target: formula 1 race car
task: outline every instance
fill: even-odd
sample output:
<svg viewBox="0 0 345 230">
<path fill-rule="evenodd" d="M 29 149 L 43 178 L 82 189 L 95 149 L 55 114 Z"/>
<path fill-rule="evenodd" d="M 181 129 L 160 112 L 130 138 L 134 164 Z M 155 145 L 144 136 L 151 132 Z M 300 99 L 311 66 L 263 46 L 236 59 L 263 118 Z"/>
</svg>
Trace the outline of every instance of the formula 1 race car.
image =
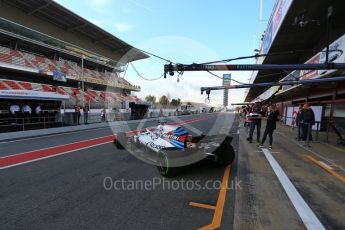
<svg viewBox="0 0 345 230">
<path fill-rule="evenodd" d="M 192 164 L 207 158 L 211 159 L 216 165 L 223 166 L 230 164 L 233 162 L 235 155 L 234 149 L 231 145 L 232 137 L 225 135 L 214 135 L 210 136 L 202 135 L 191 135 L 187 130 L 180 126 L 166 125 L 168 124 L 161 123 L 157 127 L 143 130 L 138 132 L 134 135 L 129 137 L 123 132 L 117 133 L 114 143 L 118 149 L 125 149 L 136 157 L 145 162 L 156 165 L 159 172 L 162 176 L 170 177 L 175 175 L 179 168 Z"/>
</svg>

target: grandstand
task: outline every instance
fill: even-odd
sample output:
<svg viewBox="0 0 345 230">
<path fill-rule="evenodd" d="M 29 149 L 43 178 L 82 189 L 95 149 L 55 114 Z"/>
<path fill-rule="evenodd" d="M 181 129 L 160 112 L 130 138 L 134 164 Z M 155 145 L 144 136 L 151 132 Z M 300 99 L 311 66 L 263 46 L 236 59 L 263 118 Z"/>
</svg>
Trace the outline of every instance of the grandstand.
<svg viewBox="0 0 345 230">
<path fill-rule="evenodd" d="M 28 104 L 33 107 L 39 104 L 43 104 L 59 114 L 68 111 L 73 111 L 74 106 L 78 104 L 82 106 L 89 104 L 91 111 L 105 107 L 118 112 L 129 108 L 129 103 L 140 104 L 140 100 L 131 93 L 140 91 L 140 87 L 132 84 L 120 76 L 129 62 L 149 57 L 135 48 L 53 1 L 37 0 L 5 0 L 0 2 L 0 104 L 0 119 L 6 119 L 6 116 L 11 116 L 10 108 L 11 104 L 23 105 Z M 55 121 L 61 121 L 61 116 L 56 115 Z"/>
</svg>

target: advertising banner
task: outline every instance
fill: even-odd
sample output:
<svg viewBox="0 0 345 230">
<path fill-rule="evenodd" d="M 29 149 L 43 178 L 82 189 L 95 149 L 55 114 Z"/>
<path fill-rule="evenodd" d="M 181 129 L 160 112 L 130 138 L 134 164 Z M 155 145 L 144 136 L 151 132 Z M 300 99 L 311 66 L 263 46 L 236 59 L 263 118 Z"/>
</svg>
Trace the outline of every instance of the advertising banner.
<svg viewBox="0 0 345 230">
<path fill-rule="evenodd" d="M 267 29 L 264 40 L 263 41 L 263 52 L 264 54 L 268 53 L 270 47 L 272 43 L 272 24 L 270 24 L 270 25 Z"/>
<path fill-rule="evenodd" d="M 345 33 L 344 35 L 337 39 L 337 40 L 330 44 L 329 49 L 329 62 L 332 63 L 344 63 L 345 61 Z M 322 77 L 335 71 L 337 70 L 315 70 L 313 71 L 309 70 L 308 70 L 301 71 L 300 76 L 301 80 L 308 79 L 312 79 Z M 307 64 L 321 64 L 326 62 L 326 48 L 323 49 L 323 50 L 314 56 L 305 63 Z"/>
<path fill-rule="evenodd" d="M 300 76 L 301 80 L 310 79 L 314 78 L 319 75 L 319 71 L 317 70 L 301 70 L 300 72 Z M 306 64 L 319 64 L 320 62 L 320 54 L 318 54 L 316 55 L 305 63 Z"/>
<path fill-rule="evenodd" d="M 53 71 L 53 80 L 57 81 L 66 82 L 67 82 L 67 81 L 66 77 L 64 73 L 57 71 L 59 70 L 54 70 L 56 71 Z"/>
<path fill-rule="evenodd" d="M 46 100 L 69 100 L 70 97 L 67 95 L 62 95 L 57 93 L 51 92 L 34 91 L 30 90 L 0 90 L 0 98 L 13 99 L 27 99 Z"/>
<path fill-rule="evenodd" d="M 278 0 L 275 7 L 273 12 L 265 34 L 265 37 L 263 41 L 262 48 L 263 53 L 267 54 L 271 46 L 286 15 L 293 1 L 294 0 Z"/>
</svg>

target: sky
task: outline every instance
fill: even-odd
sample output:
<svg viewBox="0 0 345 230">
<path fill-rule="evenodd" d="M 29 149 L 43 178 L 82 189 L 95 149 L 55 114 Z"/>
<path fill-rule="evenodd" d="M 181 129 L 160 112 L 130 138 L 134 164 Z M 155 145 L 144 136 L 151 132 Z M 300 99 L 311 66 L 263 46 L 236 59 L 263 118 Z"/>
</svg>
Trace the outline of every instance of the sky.
<svg viewBox="0 0 345 230">
<path fill-rule="evenodd" d="M 172 1 L 162 0 L 57 0 L 55 1 L 97 25 L 133 46 L 160 56 L 177 63 L 190 64 L 219 60 L 254 54 L 254 49 L 259 49 L 261 36 L 267 25 L 275 0 L 263 0 L 262 20 L 260 23 L 260 0 L 177 0 Z M 124 78 L 135 85 L 140 85 L 142 90 L 137 94 L 141 99 L 150 94 L 158 98 L 163 95 L 173 98 L 179 98 L 186 102 L 205 102 L 206 95 L 200 95 L 200 87 L 207 86 L 218 86 L 222 84 L 222 80 L 205 72 L 184 72 L 177 82 L 177 74 L 154 81 L 147 81 L 139 77 L 130 65 Z M 134 66 L 143 77 L 153 79 L 162 76 L 165 62 L 154 57 L 133 62 Z M 229 103 L 235 103 L 242 102 L 245 96 L 245 90 L 239 89 L 229 91 Z M 243 82 L 247 82 L 252 72 L 213 72 L 220 76 L 225 73 L 231 73 L 233 79 Z M 222 105 L 223 91 L 213 91 L 210 96 L 210 104 L 215 106 Z M 231 63 L 246 64 L 254 63 L 253 58 Z"/>
</svg>

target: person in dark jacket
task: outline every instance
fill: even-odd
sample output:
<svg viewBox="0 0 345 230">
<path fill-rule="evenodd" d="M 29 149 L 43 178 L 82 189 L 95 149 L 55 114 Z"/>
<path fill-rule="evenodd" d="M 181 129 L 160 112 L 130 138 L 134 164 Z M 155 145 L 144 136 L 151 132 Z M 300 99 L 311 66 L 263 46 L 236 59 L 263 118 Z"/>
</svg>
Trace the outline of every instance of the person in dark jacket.
<svg viewBox="0 0 345 230">
<path fill-rule="evenodd" d="M 257 130 L 257 142 L 260 142 L 260 138 L 261 122 L 263 115 L 263 111 L 258 105 L 254 104 L 250 113 L 248 117 L 251 118 L 249 135 L 247 139 L 251 144 L 252 142 L 253 134 L 256 126 Z"/>
<path fill-rule="evenodd" d="M 276 128 L 276 122 L 278 121 L 279 117 L 279 112 L 276 106 L 277 105 L 271 105 L 269 108 L 269 112 L 267 118 L 267 122 L 263 138 L 259 147 L 264 147 L 264 144 L 268 134 L 269 137 L 269 148 L 272 149 L 273 137 L 273 133 Z"/>
<path fill-rule="evenodd" d="M 299 107 L 299 110 L 296 117 L 296 124 L 298 131 L 297 129 L 298 133 L 296 138 L 299 142 L 302 139 L 303 135 L 303 125 L 302 127 L 303 116 L 304 112 L 303 107 L 301 104 Z"/>
<path fill-rule="evenodd" d="M 305 105 L 304 103 L 303 109 L 304 109 L 302 121 L 303 132 L 303 136 L 302 140 L 305 141 L 307 140 L 308 132 L 309 126 L 310 128 L 309 133 L 309 137 L 308 137 L 311 142 L 312 140 L 312 132 L 311 128 L 315 123 L 315 116 L 313 111 L 309 106 L 307 103 Z"/>
<path fill-rule="evenodd" d="M 84 122 L 85 125 L 88 124 L 88 120 L 89 106 L 87 102 L 83 108 Z"/>
<path fill-rule="evenodd" d="M 74 108 L 75 109 L 74 116 L 75 117 L 74 120 L 75 122 L 74 123 L 78 125 L 80 124 L 80 118 L 81 114 L 80 112 L 81 108 L 79 104 L 80 103 L 77 103 Z"/>
</svg>

